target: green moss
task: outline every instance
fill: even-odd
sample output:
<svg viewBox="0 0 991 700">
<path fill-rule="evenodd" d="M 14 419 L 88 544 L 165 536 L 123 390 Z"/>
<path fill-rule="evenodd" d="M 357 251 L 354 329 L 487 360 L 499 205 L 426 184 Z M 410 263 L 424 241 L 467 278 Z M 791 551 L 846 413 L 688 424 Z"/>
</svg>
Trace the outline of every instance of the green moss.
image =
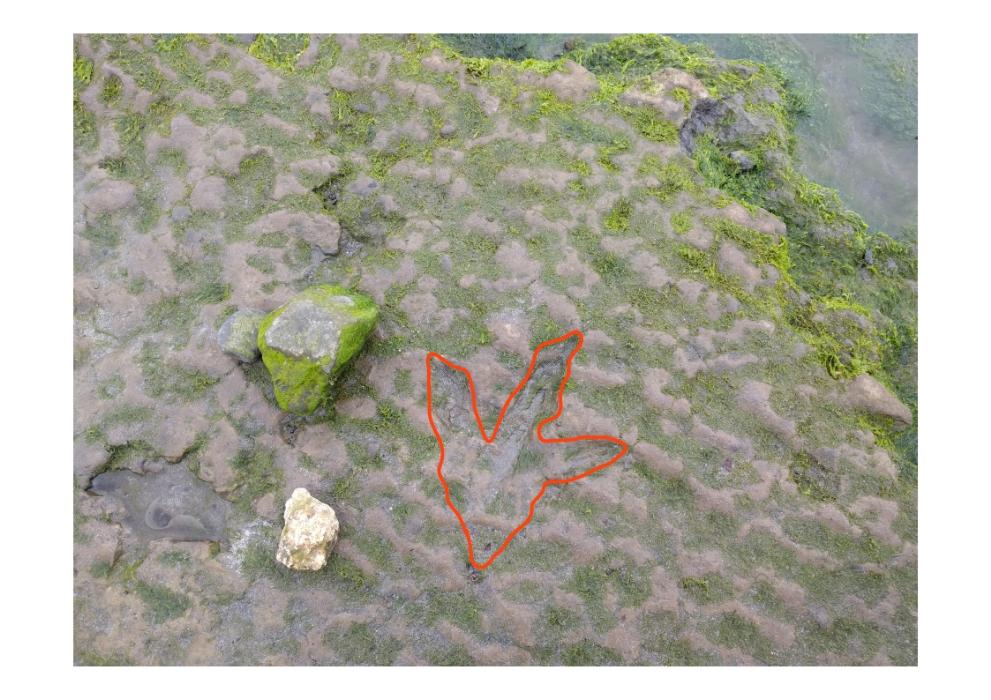
<svg viewBox="0 0 991 700">
<path fill-rule="evenodd" d="M 74 142 L 78 147 L 90 148 L 96 145 L 96 141 L 95 116 L 85 106 L 80 99 L 77 91 L 73 97 L 73 128 Z"/>
<path fill-rule="evenodd" d="M 857 656 L 866 662 L 879 646 L 880 635 L 877 627 L 862 619 L 846 617 L 840 617 L 835 620 L 823 631 L 808 639 L 808 643 L 815 652 L 828 652 L 845 656 Z"/>
<path fill-rule="evenodd" d="M 338 588 L 350 596 L 364 598 L 374 581 L 352 562 L 335 552 L 329 559 L 325 570 L 328 576 L 336 583 Z"/>
<path fill-rule="evenodd" d="M 111 222 L 109 217 L 104 216 L 86 227 L 81 236 L 102 248 L 110 249 L 115 248 L 120 244 L 121 239 L 121 235 L 119 227 Z"/>
<path fill-rule="evenodd" d="M 618 232 L 624 232 L 628 231 L 633 211 L 633 207 L 629 200 L 625 199 L 620 199 L 610 210 L 604 219 L 603 223 L 607 230 Z"/>
<path fill-rule="evenodd" d="M 170 361 L 164 361 L 159 350 L 151 341 L 145 341 L 138 356 L 138 364 L 142 372 L 146 393 L 153 398 L 163 398 L 175 401 L 192 401 L 202 397 L 210 387 L 217 383 L 217 379 L 197 369 L 191 369 Z"/>
<path fill-rule="evenodd" d="M 579 616 L 573 611 L 567 608 L 556 606 L 549 606 L 544 613 L 544 621 L 547 626 L 556 630 L 565 631 L 577 627 L 580 622 Z"/>
<path fill-rule="evenodd" d="M 671 97 L 672 97 L 680 102 L 685 110 L 686 115 L 691 112 L 692 95 L 688 90 L 679 86 L 671 89 L 670 92 Z"/>
<path fill-rule="evenodd" d="M 598 151 L 598 163 L 609 172 L 618 172 L 620 168 L 613 160 L 614 156 L 629 151 L 632 146 L 625 137 L 615 137 L 609 143 L 599 146 Z"/>
<path fill-rule="evenodd" d="M 680 587 L 699 603 L 704 605 L 727 599 L 734 593 L 731 583 L 726 579 L 716 574 L 711 574 L 704 577 L 688 577 L 681 579 Z"/>
<path fill-rule="evenodd" d="M 473 666 L 477 664 L 474 659 L 464 647 L 458 646 L 443 652 L 433 652 L 428 655 L 428 660 L 431 666 Z"/>
<path fill-rule="evenodd" d="M 124 404 L 116 407 L 106 414 L 103 419 L 103 425 L 107 427 L 121 425 L 127 425 L 144 422 L 150 418 L 153 414 L 152 408 L 145 406 L 139 406 Z"/>
<path fill-rule="evenodd" d="M 87 650 L 78 651 L 78 664 L 84 666 L 130 666 L 135 664 L 128 656 L 121 654 L 115 654 L 105 655 L 95 652 Z"/>
<path fill-rule="evenodd" d="M 735 612 L 730 612 L 721 616 L 715 630 L 715 637 L 718 642 L 741 650 L 759 660 L 766 662 L 773 654 L 773 649 L 769 641 L 761 635 L 756 625 Z"/>
<path fill-rule="evenodd" d="M 693 227 L 693 218 L 691 214 L 687 212 L 682 211 L 671 214 L 671 222 L 674 232 L 680 235 L 687 233 Z"/>
<path fill-rule="evenodd" d="M 290 73 L 295 69 L 297 60 L 307 48 L 309 44 L 309 34 L 259 34 L 248 48 L 248 53 L 259 59 L 272 68 Z"/>
<path fill-rule="evenodd" d="M 407 369 L 398 369 L 394 381 L 394 387 L 397 393 L 402 396 L 409 396 L 413 390 L 411 371 Z"/>
<path fill-rule="evenodd" d="M 289 238 L 285 232 L 281 231 L 277 231 L 275 232 L 260 234 L 256 240 L 257 244 L 262 247 L 277 248 L 283 248 L 287 245 Z"/>
<path fill-rule="evenodd" d="M 100 94 L 100 98 L 103 103 L 108 106 L 113 106 L 118 102 L 123 93 L 123 83 L 119 76 L 113 73 L 109 73 L 105 79 Z"/>
<path fill-rule="evenodd" d="M 749 300 L 749 296 L 742 288 L 739 282 L 733 277 L 721 271 L 714 260 L 708 253 L 688 245 L 678 246 L 677 252 L 690 271 L 697 276 L 702 278 L 714 288 L 722 290 L 745 302 Z"/>
<path fill-rule="evenodd" d="M 814 349 L 818 359 L 834 378 L 851 377 L 866 373 L 877 373 L 882 367 L 886 338 L 878 330 L 872 320 L 870 311 L 860 304 L 847 298 L 825 296 L 814 298 L 807 305 L 790 307 L 788 320 Z"/>
<path fill-rule="evenodd" d="M 472 594 L 465 591 L 436 591 L 430 597 L 426 611 L 426 623 L 433 624 L 440 618 L 446 619 L 465 630 L 477 634 L 481 629 L 481 602 Z"/>
<path fill-rule="evenodd" d="M 159 554 L 158 561 L 169 566 L 176 567 L 180 567 L 189 564 L 191 560 L 189 553 L 181 550 L 170 550 Z"/>
<path fill-rule="evenodd" d="M 371 561 L 379 568 L 385 570 L 391 568 L 395 551 L 389 541 L 379 536 L 365 535 L 357 535 L 352 538 L 359 549 Z"/>
<path fill-rule="evenodd" d="M 652 176 L 658 180 L 658 185 L 648 188 L 647 192 L 661 202 L 666 203 L 670 202 L 678 193 L 685 192 L 700 194 L 701 190 L 691 170 L 678 160 L 662 161 L 652 154 L 648 154 L 642 161 L 639 168 L 641 174 Z"/>
<path fill-rule="evenodd" d="M 108 578 L 112 571 L 112 566 L 109 562 L 101 560 L 93 563 L 89 569 L 90 575 L 96 578 Z"/>
<path fill-rule="evenodd" d="M 710 136 L 704 135 L 696 140 L 693 156 L 698 172 L 707 186 L 719 189 L 728 194 L 745 202 L 760 202 L 770 183 L 765 172 L 761 153 L 751 154 L 755 161 L 754 168 L 744 170 L 722 149 L 715 144 Z"/>
<path fill-rule="evenodd" d="M 134 590 L 145 604 L 149 618 L 155 624 L 160 624 L 182 616 L 187 611 L 191 604 L 189 597 L 184 594 L 173 591 L 167 587 L 156 584 L 150 584 L 138 578 L 135 583 Z"/>
<path fill-rule="evenodd" d="M 380 638 L 367 623 L 357 623 L 352 625 L 343 633 L 337 628 L 328 628 L 323 637 L 323 643 L 334 650 L 347 665 L 361 665 L 388 666 L 393 664 L 397 655 L 402 648 L 402 644 L 393 637 Z"/>
<path fill-rule="evenodd" d="M 236 500 L 245 508 L 250 508 L 254 501 L 266 494 L 277 490 L 282 486 L 283 478 L 281 470 L 277 469 L 274 464 L 274 453 L 271 449 L 258 448 L 240 449 L 230 462 L 237 478 Z"/>
<path fill-rule="evenodd" d="M 499 561 L 509 570 L 540 571 L 553 571 L 567 565 L 571 554 L 571 548 L 567 545 L 560 543 L 536 540 L 516 541 Z"/>
<path fill-rule="evenodd" d="M 309 414 L 329 404 L 331 389 L 344 367 L 357 355 L 378 319 L 378 309 L 369 297 L 333 285 L 320 285 L 308 289 L 265 317 L 259 326 L 258 343 L 263 361 L 271 376 L 277 402 L 284 411 L 300 414 Z M 268 345 L 265 336 L 270 327 L 292 302 L 302 300 L 309 301 L 351 320 L 340 329 L 335 356 L 317 358 L 291 357 Z M 347 305 L 341 301 L 342 296 L 353 302 Z"/>
<path fill-rule="evenodd" d="M 593 666 L 618 665 L 622 663 L 621 657 L 615 652 L 591 640 L 585 639 L 568 647 L 562 652 L 562 661 L 565 666 Z"/>
<path fill-rule="evenodd" d="M 92 80 L 94 69 L 93 61 L 87 58 L 75 54 L 73 65 L 73 73 L 74 81 L 81 85 L 88 85 Z"/>
<path fill-rule="evenodd" d="M 656 110 L 650 107 L 623 107 L 618 109 L 623 116 L 629 120 L 632 124 L 645 138 L 662 143 L 673 144 L 678 143 L 679 133 L 678 127 L 672 122 L 660 116 Z"/>
<path fill-rule="evenodd" d="M 275 270 L 275 263 L 268 257 L 263 255 L 253 254 L 248 257 L 246 261 L 249 266 L 262 272 L 269 275 L 274 274 Z"/>
<path fill-rule="evenodd" d="M 672 66 L 682 68 L 692 72 L 700 72 L 706 70 L 713 54 L 700 45 L 687 45 L 666 36 L 654 34 L 633 34 L 616 38 L 610 41 L 576 48 L 564 55 L 596 74 L 609 74 L 631 77 L 648 75 L 663 67 Z"/>
<path fill-rule="evenodd" d="M 131 467 L 138 468 L 141 462 L 155 455 L 155 451 L 144 441 L 137 440 L 118 445 L 108 445 L 106 448 L 109 454 L 107 459 L 101 471 L 109 471 Z M 105 442 L 105 435 L 100 442 Z"/>
</svg>

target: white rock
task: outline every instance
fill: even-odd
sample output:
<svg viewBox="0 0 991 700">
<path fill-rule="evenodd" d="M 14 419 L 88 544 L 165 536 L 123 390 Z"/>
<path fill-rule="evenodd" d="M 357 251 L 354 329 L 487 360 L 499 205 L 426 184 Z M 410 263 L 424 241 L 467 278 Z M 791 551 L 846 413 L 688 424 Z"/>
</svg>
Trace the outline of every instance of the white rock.
<svg viewBox="0 0 991 700">
<path fill-rule="evenodd" d="M 281 534 L 276 560 L 290 569 L 309 571 L 316 571 L 323 567 L 338 538 L 339 524 L 334 510 L 328 505 L 311 496 L 305 488 L 296 488 L 286 503 L 284 513 L 285 525 Z"/>
</svg>

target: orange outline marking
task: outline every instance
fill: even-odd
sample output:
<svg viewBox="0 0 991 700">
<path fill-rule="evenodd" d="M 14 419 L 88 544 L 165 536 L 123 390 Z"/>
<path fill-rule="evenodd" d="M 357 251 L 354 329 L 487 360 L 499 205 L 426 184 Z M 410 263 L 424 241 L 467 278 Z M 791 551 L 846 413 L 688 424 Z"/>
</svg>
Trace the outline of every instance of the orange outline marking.
<svg viewBox="0 0 991 700">
<path fill-rule="evenodd" d="M 565 484 L 577 481 L 612 465 L 629 452 L 629 445 L 620 438 L 606 435 L 581 435 L 557 438 L 545 438 L 542 433 L 543 427 L 559 418 L 563 411 L 564 392 L 572 371 L 572 362 L 584 343 L 584 336 L 580 330 L 575 329 L 559 337 L 539 344 L 535 350 L 526 373 L 520 382 L 509 394 L 494 425 L 491 436 L 487 435 L 479 412 L 475 388 L 471 372 L 466 368 L 452 362 L 436 352 L 429 352 L 426 357 L 426 396 L 428 420 L 438 444 L 440 452 L 437 468 L 437 475 L 443 487 L 446 503 L 455 515 L 466 539 L 470 564 L 480 570 L 487 568 L 505 550 L 508 545 L 529 523 L 533 517 L 536 505 L 544 495 L 548 486 Z M 545 480 L 535 497 L 530 501 L 528 515 L 506 538 L 498 548 L 482 563 L 476 562 L 471 535 L 462 515 L 451 499 L 449 486 L 443 475 L 445 449 L 442 437 L 435 424 L 432 409 L 432 369 L 431 360 L 436 359 L 450 368 L 465 375 L 470 392 L 472 408 L 482 439 L 490 445 L 495 441 L 500 427 L 512 401 L 525 386 L 534 372 L 539 354 L 545 348 L 564 341 L 572 337 L 578 337 L 578 343 L 567 358 L 566 371 L 558 389 L 556 412 L 538 423 L 536 433 L 539 440 L 546 444 L 586 441 L 608 441 L 620 446 L 621 450 L 610 459 L 569 478 Z"/>
</svg>

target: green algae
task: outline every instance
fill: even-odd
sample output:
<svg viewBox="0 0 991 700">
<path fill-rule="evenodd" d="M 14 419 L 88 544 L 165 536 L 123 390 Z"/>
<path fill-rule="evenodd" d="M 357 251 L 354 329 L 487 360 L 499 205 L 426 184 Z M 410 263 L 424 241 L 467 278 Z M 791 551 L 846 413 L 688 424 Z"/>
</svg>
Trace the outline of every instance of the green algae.
<svg viewBox="0 0 991 700">
<path fill-rule="evenodd" d="M 393 664 L 402 647 L 401 642 L 393 637 L 380 638 L 367 623 L 354 623 L 344 631 L 331 627 L 323 634 L 323 644 L 335 650 L 345 664 L 356 665 L 388 666 Z"/>
<path fill-rule="evenodd" d="M 330 399 L 329 392 L 342 370 L 359 352 L 378 320 L 378 309 L 369 297 L 332 285 L 322 285 L 308 289 L 262 319 L 258 334 L 258 344 L 263 361 L 271 376 L 277 402 L 283 410 L 294 413 L 309 414 L 326 405 Z M 340 330 L 336 351 L 333 356 L 314 358 L 290 356 L 269 345 L 266 335 L 270 327 L 293 302 L 306 300 L 350 319 Z M 343 303 L 340 299 L 349 299 L 351 303 Z"/>
<path fill-rule="evenodd" d="M 248 48 L 248 53 L 273 68 L 287 72 L 291 72 L 295 69 L 297 60 L 309 46 L 310 38 L 308 34 L 259 34 Z"/>
<path fill-rule="evenodd" d="M 150 621 L 157 625 L 181 617 L 191 606 L 191 599 L 184 594 L 174 591 L 167 587 L 158 584 L 148 583 L 141 579 L 137 579 L 134 586 L 134 590 L 145 605 Z"/>
<path fill-rule="evenodd" d="M 244 508 L 250 508 L 257 499 L 266 494 L 274 492 L 282 487 L 282 472 L 274 468 L 274 454 L 271 450 L 262 448 L 246 448 L 238 451 L 231 460 L 231 466 L 235 474 L 237 488 L 235 495 L 237 502 Z"/>
</svg>

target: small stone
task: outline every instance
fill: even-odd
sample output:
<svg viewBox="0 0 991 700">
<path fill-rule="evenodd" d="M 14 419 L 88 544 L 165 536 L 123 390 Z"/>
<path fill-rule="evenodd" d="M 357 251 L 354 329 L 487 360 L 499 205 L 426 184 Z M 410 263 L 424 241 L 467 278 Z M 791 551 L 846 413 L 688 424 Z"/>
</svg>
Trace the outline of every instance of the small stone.
<svg viewBox="0 0 991 700">
<path fill-rule="evenodd" d="M 260 324 L 266 315 L 262 312 L 251 309 L 244 309 L 234 313 L 224 322 L 218 332 L 218 342 L 222 350 L 245 363 L 254 362 L 260 355 L 257 338 Z"/>
<path fill-rule="evenodd" d="M 338 540 L 339 523 L 334 510 L 328 505 L 315 498 L 304 488 L 296 488 L 285 505 L 284 513 L 285 525 L 281 534 L 276 558 L 278 562 L 291 569 L 306 571 L 315 571 L 320 569 L 326 564 L 327 558 Z"/>
<path fill-rule="evenodd" d="M 372 300 L 365 295 L 349 292 L 340 286 L 320 285 L 306 290 L 265 317 L 260 326 L 257 338 L 263 361 L 270 373 L 277 402 L 283 410 L 300 415 L 310 414 L 329 404 L 330 390 L 344 366 L 360 351 L 378 318 L 378 309 Z"/>
<path fill-rule="evenodd" d="M 756 167 L 756 163 L 752 157 L 747 152 L 740 150 L 734 150 L 729 155 L 730 159 L 743 171 L 748 171 L 753 169 Z"/>
<path fill-rule="evenodd" d="M 457 128 L 455 124 L 448 122 L 443 125 L 440 130 L 440 136 L 443 138 L 449 138 L 453 136 L 456 132 Z"/>
</svg>

